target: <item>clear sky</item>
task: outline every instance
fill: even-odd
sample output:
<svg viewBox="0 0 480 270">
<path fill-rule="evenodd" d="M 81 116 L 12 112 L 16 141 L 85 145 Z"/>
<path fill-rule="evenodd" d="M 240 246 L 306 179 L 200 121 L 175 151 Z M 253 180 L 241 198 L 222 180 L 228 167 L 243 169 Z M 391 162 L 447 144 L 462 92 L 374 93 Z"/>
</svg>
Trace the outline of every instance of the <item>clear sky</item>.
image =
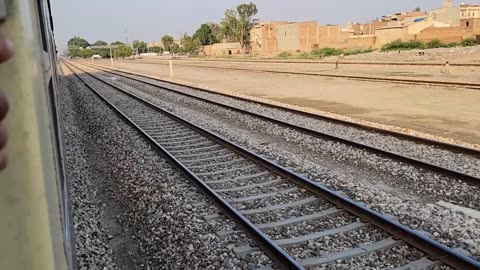
<svg viewBox="0 0 480 270">
<path fill-rule="evenodd" d="M 424 11 L 442 6 L 443 0 L 328 0 L 228 0 L 136 0 L 132 1 L 120 0 L 51 0 L 55 29 L 56 39 L 60 49 L 65 48 L 68 40 L 75 35 L 79 35 L 92 43 L 99 39 L 109 42 L 117 40 L 125 41 L 125 29 L 128 33 L 129 42 L 136 39 L 148 41 L 158 41 L 163 35 L 168 34 L 178 38 L 184 33 L 193 33 L 202 23 L 211 22 L 220 22 L 226 9 L 234 7 L 239 4 L 253 1 L 260 12 L 254 17 L 263 20 L 302 21 L 316 21 L 320 24 L 335 24 L 344 25 L 349 22 L 365 22 L 387 14 L 403 11 L 408 11 L 420 6 Z M 479 4 L 480 0 L 462 0 L 471 4 Z M 461 0 L 454 0 L 455 5 L 460 4 Z"/>
</svg>

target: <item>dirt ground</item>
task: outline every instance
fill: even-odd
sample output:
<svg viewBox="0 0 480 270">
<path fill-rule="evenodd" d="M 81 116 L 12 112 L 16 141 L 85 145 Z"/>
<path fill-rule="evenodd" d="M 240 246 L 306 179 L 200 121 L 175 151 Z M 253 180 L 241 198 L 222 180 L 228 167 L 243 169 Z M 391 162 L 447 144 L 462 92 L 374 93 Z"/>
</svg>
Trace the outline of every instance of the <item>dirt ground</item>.
<svg viewBox="0 0 480 270">
<path fill-rule="evenodd" d="M 353 55 L 344 57 L 347 60 L 353 60 L 360 61 L 358 60 L 373 61 L 386 61 L 390 62 L 395 61 L 408 61 L 421 62 L 426 61 L 441 62 L 448 61 L 456 63 L 480 63 L 480 46 L 474 46 L 470 47 L 464 47 L 442 48 L 420 50 L 402 51 L 399 54 L 398 51 L 384 52 L 375 52 L 364 54 Z M 422 51 L 426 54 L 422 56 L 419 56 L 418 51 Z"/>
<path fill-rule="evenodd" d="M 177 65 L 200 66 L 206 66 L 218 68 L 227 68 L 257 70 L 267 70 L 289 72 L 299 72 L 321 74 L 373 77 L 387 78 L 423 80 L 455 82 L 464 82 L 479 83 L 479 78 L 480 66 L 476 67 L 468 67 L 450 66 L 447 73 L 444 66 L 402 66 L 380 65 L 352 65 L 340 63 L 338 69 L 332 64 L 304 62 L 300 63 L 277 63 L 255 62 L 230 62 L 195 60 L 179 60 Z M 161 63 L 166 65 L 168 61 L 157 58 L 146 58 L 139 60 L 135 62 L 154 63 Z"/>
<path fill-rule="evenodd" d="M 376 51 L 368 53 L 344 56 L 340 58 L 344 61 L 383 62 L 423 62 L 444 63 L 446 60 L 454 63 L 475 64 L 480 63 L 480 45 L 477 46 L 467 47 L 439 48 L 420 50 L 394 51 L 386 52 Z M 287 59 L 280 58 L 277 53 L 269 53 L 271 54 L 238 55 L 211 57 L 212 60 L 233 60 L 237 61 L 244 60 L 250 61 L 255 60 L 270 61 L 303 61 L 307 62 L 330 61 L 334 61 L 340 57 L 336 56 L 332 56 L 319 60 L 305 60 L 294 56 L 294 57 Z M 424 53 L 423 55 L 418 55 L 420 51 Z"/>
<path fill-rule="evenodd" d="M 179 62 L 175 63 L 173 79 L 169 77 L 168 66 L 163 63 L 153 63 L 147 61 L 138 60 L 134 61 L 116 61 L 114 67 L 212 90 L 227 92 L 237 95 L 244 95 L 259 98 L 266 101 L 279 102 L 286 106 L 299 109 L 346 119 L 393 129 L 398 131 L 446 140 L 451 139 L 480 147 L 480 91 L 449 87 L 395 84 L 391 83 L 370 82 L 307 76 L 277 74 L 246 71 L 237 71 L 216 68 L 214 69 L 201 67 L 207 65 L 221 66 L 238 65 L 258 68 L 260 64 L 230 63 L 203 63 L 199 66 L 193 62 L 186 66 Z M 276 69 L 300 69 L 301 63 L 296 67 L 291 64 L 261 63 L 261 65 Z M 348 73 L 359 72 L 368 72 L 371 66 L 355 67 Z M 422 68 L 422 72 L 429 74 L 437 73 L 431 68 Z M 383 68 L 381 72 L 402 72 L 397 69 Z M 109 61 L 97 60 L 97 64 L 110 65 Z M 410 67 L 398 67 L 409 72 L 416 72 Z M 323 69 L 325 65 L 319 65 L 305 68 Z M 475 80 L 473 73 L 468 76 Z M 370 71 L 377 72 L 377 68 Z"/>
</svg>

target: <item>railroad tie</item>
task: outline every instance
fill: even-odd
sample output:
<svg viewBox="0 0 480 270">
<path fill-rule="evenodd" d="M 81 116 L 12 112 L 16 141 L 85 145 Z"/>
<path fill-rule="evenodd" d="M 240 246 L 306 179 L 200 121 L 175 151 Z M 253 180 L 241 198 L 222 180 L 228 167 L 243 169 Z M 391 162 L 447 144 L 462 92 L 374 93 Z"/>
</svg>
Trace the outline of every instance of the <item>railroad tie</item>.
<svg viewBox="0 0 480 270">
<path fill-rule="evenodd" d="M 229 202 L 234 202 L 232 203 L 239 202 L 245 202 L 254 200 L 259 199 L 261 199 L 274 196 L 277 195 L 286 194 L 292 192 L 298 191 L 300 189 L 296 187 L 292 187 L 294 188 L 291 188 L 279 191 L 261 194 L 247 197 L 245 197 L 230 199 L 226 200 Z"/>
<path fill-rule="evenodd" d="M 210 176 L 222 174 L 229 173 L 233 172 L 246 170 L 249 169 L 254 168 L 258 165 L 253 164 L 239 168 L 225 169 L 225 170 L 210 172 L 198 173 L 194 173 L 198 176 Z"/>
<path fill-rule="evenodd" d="M 368 226 L 370 224 L 359 222 L 355 222 L 344 226 L 330 230 L 326 230 L 321 232 L 313 233 L 292 238 L 275 240 L 276 244 L 283 248 L 292 246 L 298 244 L 314 240 L 327 236 L 329 236 L 349 231 Z M 235 247 L 234 251 L 239 258 L 243 258 L 249 254 L 256 251 L 261 250 L 257 247 L 253 247 L 250 245 L 245 245 L 243 246 Z"/>
<path fill-rule="evenodd" d="M 275 184 L 283 182 L 283 181 L 279 179 L 269 181 L 255 184 L 254 184 L 236 187 L 224 189 L 218 189 L 215 191 L 219 193 L 226 192 L 230 192 L 239 191 L 256 188 L 264 186 L 274 185 Z"/>
<path fill-rule="evenodd" d="M 420 259 L 419 260 L 413 261 L 403 266 L 392 269 L 393 270 L 425 270 L 432 269 L 437 266 L 441 266 L 442 264 L 441 262 L 437 261 L 432 261 L 426 257 Z"/>
<path fill-rule="evenodd" d="M 319 265 L 328 264 L 332 264 L 339 260 L 344 260 L 355 257 L 358 257 L 372 252 L 386 250 L 397 246 L 404 245 L 403 241 L 399 241 L 391 239 L 385 239 L 368 245 L 336 253 L 326 255 L 321 257 L 311 258 L 298 261 L 305 267 L 314 267 Z"/>
</svg>

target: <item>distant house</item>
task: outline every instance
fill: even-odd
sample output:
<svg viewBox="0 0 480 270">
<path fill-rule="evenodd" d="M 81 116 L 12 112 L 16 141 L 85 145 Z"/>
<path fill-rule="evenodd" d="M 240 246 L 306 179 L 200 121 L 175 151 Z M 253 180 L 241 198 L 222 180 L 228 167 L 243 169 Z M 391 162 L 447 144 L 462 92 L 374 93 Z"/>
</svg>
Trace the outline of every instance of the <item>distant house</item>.
<svg viewBox="0 0 480 270">
<path fill-rule="evenodd" d="M 218 43 L 211 45 L 207 45 L 203 47 L 203 52 L 205 55 L 216 56 L 228 55 L 243 54 L 243 49 L 240 43 Z"/>
<path fill-rule="evenodd" d="M 316 21 L 298 22 L 279 21 L 271 22 L 261 22 L 256 20 L 249 34 L 249 42 L 247 47 L 251 53 L 266 54 L 283 51 L 300 52 L 309 52 L 313 50 L 328 47 L 340 49 L 359 49 L 380 48 L 387 43 L 399 39 L 404 41 L 415 40 L 426 42 L 436 39 L 446 42 L 458 42 L 468 37 L 475 37 L 480 41 L 480 5 L 463 4 L 457 7 L 453 5 L 452 0 L 445 0 L 442 7 L 426 12 L 417 10 L 386 15 L 367 23 L 350 23 L 346 26 L 326 25 L 318 25 Z"/>
</svg>

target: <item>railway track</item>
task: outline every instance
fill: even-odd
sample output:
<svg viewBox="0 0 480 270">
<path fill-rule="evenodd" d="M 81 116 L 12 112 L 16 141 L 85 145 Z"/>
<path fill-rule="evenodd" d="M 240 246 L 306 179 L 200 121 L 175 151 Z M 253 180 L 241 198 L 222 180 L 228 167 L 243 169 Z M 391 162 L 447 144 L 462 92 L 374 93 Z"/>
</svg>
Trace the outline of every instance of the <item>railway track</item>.
<svg viewBox="0 0 480 270">
<path fill-rule="evenodd" d="M 451 167 L 447 167 L 442 164 L 437 164 L 434 162 L 436 158 L 441 158 L 444 153 L 440 152 L 432 160 L 425 160 L 424 158 L 406 155 L 405 153 L 399 153 L 387 148 L 369 144 L 363 141 L 366 135 L 361 135 L 354 139 L 342 137 L 337 134 L 328 133 L 314 128 L 276 118 L 272 116 L 259 113 L 253 111 L 216 101 L 207 97 L 201 97 L 197 95 L 180 91 L 164 85 L 159 85 L 154 82 L 146 80 L 138 75 L 134 75 L 121 72 L 115 72 L 110 69 L 100 68 L 102 67 L 87 65 L 91 68 L 112 74 L 149 85 L 161 88 L 189 98 L 196 99 L 226 109 L 231 110 L 283 126 L 303 133 L 312 136 L 341 143 L 379 155 L 434 172 L 438 173 L 476 185 L 480 185 L 480 179 L 477 174 L 460 171 Z M 462 162 L 466 154 L 477 160 L 476 163 L 479 163 L 480 154 L 479 150 L 462 147 L 449 144 L 446 144 L 415 137 L 400 136 L 401 139 L 410 140 L 426 147 L 434 147 L 451 151 L 456 152 L 458 163 L 448 165 L 460 167 L 463 166 Z M 385 133 L 389 136 L 398 136 L 396 133 Z M 407 146 L 401 145 L 404 149 Z M 353 127 L 358 129 L 358 126 Z M 372 130 L 365 130 L 369 132 Z"/>
<path fill-rule="evenodd" d="M 336 64 L 336 61 L 332 61 L 296 60 L 273 60 L 261 59 L 255 60 L 251 59 L 245 60 L 239 60 L 233 59 L 229 60 L 215 59 L 209 59 L 207 60 L 192 60 L 197 62 L 204 63 L 212 62 L 214 63 L 218 62 L 223 63 L 269 63 L 292 64 L 323 64 L 332 65 Z M 440 67 L 445 65 L 445 63 L 431 62 L 390 62 L 380 61 L 376 62 L 370 61 L 340 61 L 339 64 L 342 65 L 374 65 L 397 66 L 425 66 Z M 450 63 L 450 66 L 455 67 L 480 67 L 480 64 L 472 63 Z M 145 60 L 160 61 L 165 61 L 160 59 L 150 59 L 146 58 Z M 177 59 L 181 61 L 185 59 Z"/>
<path fill-rule="evenodd" d="M 150 83 L 154 81 L 176 85 L 192 89 L 198 91 L 232 99 L 249 103 L 254 103 L 269 108 L 280 110 L 286 112 L 303 116 L 310 118 L 351 127 L 358 129 L 376 133 L 400 138 L 431 145 L 457 152 L 459 152 L 480 157 L 480 149 L 473 148 L 465 146 L 425 138 L 405 133 L 398 132 L 374 127 L 330 117 L 297 110 L 257 101 L 237 96 L 234 96 L 205 89 L 191 86 L 178 83 L 174 83 L 145 75 L 93 64 L 81 63 L 87 66 L 95 68 L 104 72 L 145 83 L 149 85 L 161 87 L 167 89 L 164 84 L 160 86 Z M 202 99 L 207 102 L 210 100 Z M 132 75 L 127 77 L 126 75 Z"/>
<path fill-rule="evenodd" d="M 227 70 L 242 71 L 265 73 L 292 75 L 312 76 L 316 77 L 335 78 L 355 80 L 381 82 L 416 85 L 432 85 L 443 86 L 460 87 L 475 90 L 480 90 L 480 83 L 466 82 L 439 81 L 429 80 L 405 79 L 382 77 L 357 76 L 351 75 L 332 74 L 315 72 L 305 72 L 283 71 L 257 68 L 253 68 L 225 67 L 189 64 L 182 63 L 177 65 L 192 67 Z M 130 61 L 133 63 L 138 63 L 156 65 L 169 65 L 164 61 L 141 60 L 140 62 Z"/>
<path fill-rule="evenodd" d="M 82 75 L 74 73 L 84 84 L 146 138 L 155 148 L 196 185 L 244 232 L 251 237 L 257 246 L 237 246 L 234 251 L 241 257 L 247 257 L 259 249 L 265 252 L 277 266 L 283 269 L 298 269 L 322 267 L 342 261 L 353 266 L 361 268 L 357 259 L 363 257 L 368 257 L 369 266 L 375 265 L 380 268 L 409 269 L 416 267 L 424 268 L 447 265 L 456 269 L 480 269 L 480 264 L 460 253 L 438 243 L 388 217 L 382 215 L 319 184 L 259 156 L 229 141 L 159 107 L 117 86 L 86 73 L 75 66 L 66 65 L 71 69 L 81 70 Z M 234 231 L 222 231 L 219 236 L 229 235 Z M 204 218 L 209 219 L 221 218 L 216 214 Z M 328 253 L 322 249 L 329 247 Z"/>
</svg>

